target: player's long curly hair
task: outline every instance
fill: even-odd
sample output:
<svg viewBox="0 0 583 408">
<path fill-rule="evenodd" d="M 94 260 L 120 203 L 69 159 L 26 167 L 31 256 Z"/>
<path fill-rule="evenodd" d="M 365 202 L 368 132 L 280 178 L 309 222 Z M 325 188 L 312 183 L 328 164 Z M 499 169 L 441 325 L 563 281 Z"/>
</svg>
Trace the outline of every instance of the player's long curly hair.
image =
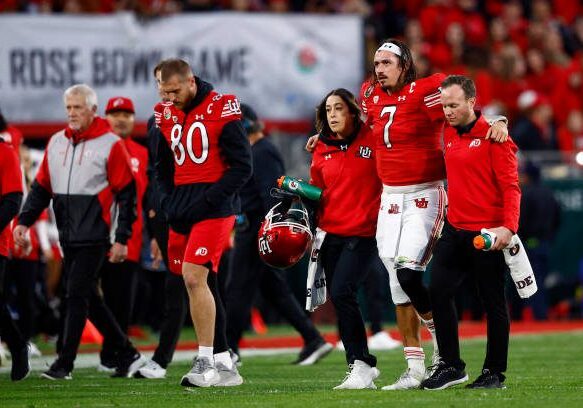
<svg viewBox="0 0 583 408">
<path fill-rule="evenodd" d="M 316 109 L 316 122 L 315 126 L 318 133 L 322 135 L 329 136 L 334 134 L 329 125 L 327 118 L 326 105 L 327 99 L 331 96 L 338 96 L 345 102 L 348 107 L 349 112 L 353 115 L 353 125 L 354 133 L 356 133 L 360 130 L 361 123 L 360 119 L 361 111 L 354 95 L 349 91 L 343 88 L 339 88 L 331 91 L 324 97 Z"/>
<path fill-rule="evenodd" d="M 394 38 L 389 38 L 379 42 L 379 47 L 385 43 L 391 43 L 397 45 L 401 51 L 401 56 L 398 56 L 399 61 L 399 65 L 403 70 L 401 74 L 397 85 L 394 90 L 395 91 L 400 90 L 404 86 L 413 82 L 417 79 L 417 74 L 411 50 L 405 42 Z M 376 83 L 377 81 L 376 74 L 373 67 L 371 78 L 371 83 Z"/>
</svg>

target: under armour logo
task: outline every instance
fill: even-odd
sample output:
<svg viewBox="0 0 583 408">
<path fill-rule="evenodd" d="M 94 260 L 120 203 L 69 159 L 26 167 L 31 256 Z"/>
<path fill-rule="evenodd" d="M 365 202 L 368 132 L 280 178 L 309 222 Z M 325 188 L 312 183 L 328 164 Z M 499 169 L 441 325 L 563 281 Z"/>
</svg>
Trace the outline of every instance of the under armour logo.
<svg viewBox="0 0 583 408">
<path fill-rule="evenodd" d="M 418 208 L 425 209 L 428 207 L 428 202 L 426 198 L 423 198 L 419 199 L 414 199 L 416 207 Z"/>
<path fill-rule="evenodd" d="M 204 115 L 201 114 L 201 115 L 196 114 L 195 116 L 195 120 L 204 120 Z"/>
<path fill-rule="evenodd" d="M 323 157 L 325 158 L 323 159 L 328 160 L 332 158 L 331 154 L 328 154 Z"/>
<path fill-rule="evenodd" d="M 348 145 L 344 144 L 342 145 L 340 145 L 340 147 L 342 151 L 346 151 L 348 147 Z"/>
<path fill-rule="evenodd" d="M 174 259 L 173 262 L 175 264 L 181 264 L 181 260 L 177 259 Z"/>
<path fill-rule="evenodd" d="M 398 99 L 398 101 L 404 101 L 406 100 L 406 96 L 400 96 L 396 99 Z"/>
</svg>

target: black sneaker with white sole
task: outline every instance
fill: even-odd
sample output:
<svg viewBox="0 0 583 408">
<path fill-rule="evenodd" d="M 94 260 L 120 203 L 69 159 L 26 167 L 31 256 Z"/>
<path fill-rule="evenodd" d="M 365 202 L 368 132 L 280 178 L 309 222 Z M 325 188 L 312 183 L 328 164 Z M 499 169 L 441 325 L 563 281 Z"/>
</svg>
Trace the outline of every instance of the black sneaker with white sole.
<svg viewBox="0 0 583 408">
<path fill-rule="evenodd" d="M 49 367 L 49 369 L 41 374 L 41 378 L 52 380 L 72 380 L 71 372 L 54 364 Z"/>
<path fill-rule="evenodd" d="M 332 344 L 326 342 L 323 338 L 319 337 L 304 346 L 304 348 L 300 352 L 297 359 L 293 364 L 302 365 L 310 365 L 314 364 L 332 351 L 334 347 Z"/>
<path fill-rule="evenodd" d="M 144 365 L 146 361 L 139 352 L 135 351 L 135 352 L 120 359 L 117 366 L 115 372 L 110 376 L 113 378 L 129 378 L 133 376 L 136 371 Z"/>
<path fill-rule="evenodd" d="M 422 389 L 431 390 L 441 390 L 468 381 L 468 376 L 464 370 L 448 365 L 443 362 L 440 362 L 435 369 L 430 377 L 422 381 L 421 386 Z"/>
<path fill-rule="evenodd" d="M 475 381 L 465 387 L 471 389 L 505 389 L 506 387 L 504 383 L 506 377 L 501 373 L 491 371 L 488 369 L 483 369 L 481 375 L 477 377 Z"/>
</svg>

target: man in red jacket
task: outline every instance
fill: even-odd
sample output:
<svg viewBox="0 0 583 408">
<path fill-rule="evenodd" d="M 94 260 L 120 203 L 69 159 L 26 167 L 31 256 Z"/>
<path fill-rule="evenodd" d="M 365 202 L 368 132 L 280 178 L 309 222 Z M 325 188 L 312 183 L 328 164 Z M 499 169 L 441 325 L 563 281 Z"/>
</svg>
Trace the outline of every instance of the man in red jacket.
<svg viewBox="0 0 583 408">
<path fill-rule="evenodd" d="M 147 186 L 147 178 L 146 171 L 148 163 L 148 154 L 146 148 L 133 140 L 131 136 L 134 130 L 135 118 L 135 109 L 131 99 L 124 97 L 113 97 L 108 102 L 105 110 L 106 118 L 114 133 L 121 137 L 129 155 L 131 168 L 135 180 L 137 193 L 136 218 L 132 226 L 132 233 L 127 243 L 128 249 L 126 261 L 115 263 L 106 261 L 101 271 L 101 283 L 105 302 L 114 315 L 121 329 L 127 334 L 136 293 L 137 275 L 139 268 L 140 254 L 142 246 L 143 212 L 142 202 Z M 109 338 L 104 338 L 103 348 L 100 354 L 101 363 L 97 368 L 101 371 L 114 371 L 116 364 L 116 351 L 113 347 Z M 117 206 L 114 210 L 115 217 L 113 222 L 117 223 Z"/>
<path fill-rule="evenodd" d="M 454 304 L 455 292 L 466 277 L 475 279 L 480 297 L 486 311 L 488 328 L 487 351 L 482 373 L 468 388 L 503 388 L 507 364 L 509 337 L 509 319 L 504 290 L 504 281 L 506 266 L 502 252 L 518 229 L 521 195 L 519 186 L 516 154 L 517 148 L 510 138 L 505 143 L 495 143 L 485 138 L 489 125 L 480 112 L 474 110 L 476 95 L 475 85 L 469 78 L 462 76 L 450 76 L 441 83 L 441 100 L 446 120 L 449 124 L 444 133 L 445 164 L 447 175 L 449 204 L 446 222 L 434 252 L 431 275 L 430 292 L 433 309 L 433 316 L 441 360 L 431 377 L 423 381 L 422 388 L 431 390 L 442 389 L 468 381 L 464 363 L 460 356 L 457 320 Z M 483 227 L 495 234 L 497 238 L 489 251 L 476 250 L 471 242 Z"/>
<path fill-rule="evenodd" d="M 109 250 L 109 262 L 123 262 L 127 256 L 127 241 L 131 234 L 131 227 L 135 217 L 135 185 L 124 144 L 117 135 L 113 134 L 107 121 L 97 116 L 97 97 L 95 91 L 85 84 L 77 84 L 64 91 L 64 103 L 68 119 L 68 126 L 50 138 L 41 164 L 13 233 L 15 244 L 26 248 L 30 244 L 26 232 L 52 200 L 59 233 L 59 238 L 64 254 L 64 284 L 65 291 L 63 316 L 64 324 L 57 346 L 58 358 L 41 377 L 53 380 L 70 379 L 82 333 L 88 316 L 106 338 L 111 338 L 118 351 L 116 376 L 130 376 L 140 365 L 142 358 L 122 331 L 104 303 L 98 284 L 99 272 Z M 114 243 L 110 245 L 111 209 L 115 199 L 119 208 Z"/>
</svg>

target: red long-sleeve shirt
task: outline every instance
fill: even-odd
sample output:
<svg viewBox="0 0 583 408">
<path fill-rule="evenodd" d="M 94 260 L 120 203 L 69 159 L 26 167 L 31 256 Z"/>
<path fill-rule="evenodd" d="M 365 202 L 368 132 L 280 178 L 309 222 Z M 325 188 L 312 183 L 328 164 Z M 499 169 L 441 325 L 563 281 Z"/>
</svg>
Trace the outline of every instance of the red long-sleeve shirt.
<svg viewBox="0 0 583 408">
<path fill-rule="evenodd" d="M 448 187 L 448 198 L 449 204 L 447 216 L 449 222 L 456 228 L 478 232 L 481 228 L 491 228 L 504 226 L 514 232 L 518 229 L 521 193 L 519 186 L 516 153 L 518 149 L 511 139 L 503 143 L 497 143 L 484 138 L 490 126 L 481 115 L 468 133 L 459 134 L 456 128 L 446 126 L 444 134 L 445 159 Z"/>
<path fill-rule="evenodd" d="M 382 184 L 376 172 L 375 157 L 376 153 L 374 136 L 370 128 L 363 123 L 360 132 L 350 144 L 336 146 L 327 144 L 320 140 L 317 145 L 314 152 L 310 171 L 311 183 L 323 189 L 323 194 L 320 202 L 318 226 L 326 232 L 342 236 L 349 236 L 372 237 L 376 232 L 376 222 L 380 205 L 380 198 L 382 190 Z"/>
</svg>

